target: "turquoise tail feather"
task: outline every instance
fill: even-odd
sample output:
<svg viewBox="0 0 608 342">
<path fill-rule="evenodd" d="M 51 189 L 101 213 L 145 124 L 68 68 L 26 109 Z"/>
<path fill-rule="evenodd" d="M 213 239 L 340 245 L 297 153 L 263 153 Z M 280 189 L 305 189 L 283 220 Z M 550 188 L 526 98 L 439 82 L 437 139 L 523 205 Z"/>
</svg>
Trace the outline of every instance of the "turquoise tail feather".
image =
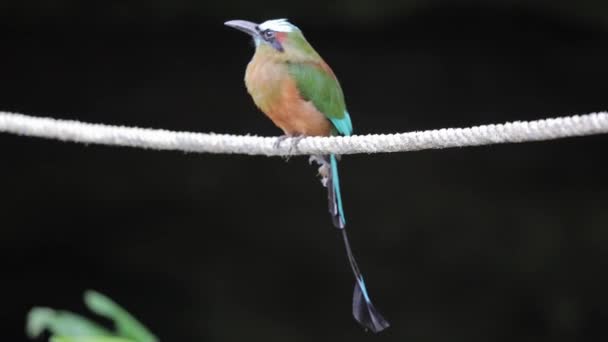
<svg viewBox="0 0 608 342">
<path fill-rule="evenodd" d="M 342 203 L 340 187 L 339 176 L 338 172 L 337 159 L 336 155 L 332 154 L 330 157 L 331 183 L 332 189 L 329 191 L 333 191 L 333 196 L 335 203 L 334 211 L 333 213 L 337 214 L 338 226 L 337 228 L 344 229 L 346 222 Z"/>
<path fill-rule="evenodd" d="M 347 252 L 348 258 L 356 280 L 354 288 L 352 308 L 354 318 L 363 326 L 375 333 L 380 332 L 390 326 L 389 323 L 375 307 L 371 301 L 362 275 L 359 269 L 351 249 L 345 229 L 342 229 L 342 234 Z"/>
<path fill-rule="evenodd" d="M 354 256 L 348 239 L 345 227 L 346 222 L 343 207 L 341 195 L 337 163 L 337 157 L 334 155 L 330 155 L 330 176 L 327 184 L 329 195 L 329 210 L 336 228 L 340 229 L 350 265 L 356 280 L 353 296 L 353 304 L 352 308 L 354 317 L 361 325 L 375 333 L 379 332 L 385 329 L 390 325 L 376 309 L 372 303 L 365 284 L 361 271 L 360 271 Z"/>
</svg>

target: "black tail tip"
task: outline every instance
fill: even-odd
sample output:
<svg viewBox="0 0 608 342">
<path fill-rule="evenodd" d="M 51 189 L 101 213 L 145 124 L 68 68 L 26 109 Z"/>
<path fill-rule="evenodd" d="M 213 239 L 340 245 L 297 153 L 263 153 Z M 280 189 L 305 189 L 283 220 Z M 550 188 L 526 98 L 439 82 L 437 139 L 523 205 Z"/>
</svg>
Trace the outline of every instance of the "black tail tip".
<svg viewBox="0 0 608 342">
<path fill-rule="evenodd" d="M 358 285 L 355 285 L 355 289 L 353 299 L 353 315 L 356 321 L 365 328 L 374 333 L 378 333 L 384 330 L 390 326 L 389 322 L 379 313 L 371 302 L 365 299 Z"/>
</svg>

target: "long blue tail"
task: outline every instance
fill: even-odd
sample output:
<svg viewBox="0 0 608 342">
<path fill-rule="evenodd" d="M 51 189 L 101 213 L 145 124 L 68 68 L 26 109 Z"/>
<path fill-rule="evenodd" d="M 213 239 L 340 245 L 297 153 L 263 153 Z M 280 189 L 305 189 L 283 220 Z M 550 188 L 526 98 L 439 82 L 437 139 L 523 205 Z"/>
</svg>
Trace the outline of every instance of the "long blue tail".
<svg viewBox="0 0 608 342">
<path fill-rule="evenodd" d="M 346 222 L 342 203 L 339 178 L 337 162 L 337 157 L 333 153 L 330 157 L 330 175 L 328 185 L 327 183 L 329 198 L 329 208 L 332 219 L 335 226 L 339 229 L 344 229 Z"/>
<path fill-rule="evenodd" d="M 329 156 L 331 170 L 327 185 L 329 201 L 329 210 L 335 227 L 341 231 L 350 265 L 356 280 L 353 297 L 353 316 L 361 325 L 375 333 L 379 332 L 385 329 L 390 325 L 376 309 L 372 303 L 367 291 L 363 277 L 357 264 L 350 245 L 345 228 L 346 221 L 345 219 L 341 196 L 337 162 L 337 157 L 333 154 Z"/>
</svg>

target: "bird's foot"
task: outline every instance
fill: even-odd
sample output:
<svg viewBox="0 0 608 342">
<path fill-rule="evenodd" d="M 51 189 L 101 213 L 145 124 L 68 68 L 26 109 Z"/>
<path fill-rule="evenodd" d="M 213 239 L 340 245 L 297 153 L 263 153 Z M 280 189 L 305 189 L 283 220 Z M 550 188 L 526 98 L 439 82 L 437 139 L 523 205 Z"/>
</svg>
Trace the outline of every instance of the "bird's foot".
<svg viewBox="0 0 608 342">
<path fill-rule="evenodd" d="M 321 179 L 321 183 L 322 183 L 324 187 L 327 187 L 330 171 L 330 165 L 326 158 L 322 156 L 316 155 L 311 155 L 309 158 L 309 164 L 311 164 L 315 163 L 319 165 L 318 171 L 318 175 L 319 175 Z"/>
<path fill-rule="evenodd" d="M 280 148 L 281 143 L 285 140 L 291 137 L 290 135 L 283 135 L 279 136 L 273 145 L 274 148 L 276 149 Z"/>
<path fill-rule="evenodd" d="M 277 138 L 277 140 L 274 145 L 274 147 L 278 149 L 283 141 L 289 138 L 291 138 L 291 144 L 289 148 L 288 153 L 287 155 L 282 157 L 287 161 L 288 161 L 293 153 L 298 151 L 298 145 L 303 138 L 305 138 L 305 135 L 299 134 L 297 135 L 283 135 Z"/>
<path fill-rule="evenodd" d="M 298 145 L 301 141 L 301 140 L 305 138 L 306 136 L 302 134 L 298 134 L 300 135 L 293 136 L 292 139 L 292 143 L 290 147 L 290 154 L 298 151 Z"/>
</svg>

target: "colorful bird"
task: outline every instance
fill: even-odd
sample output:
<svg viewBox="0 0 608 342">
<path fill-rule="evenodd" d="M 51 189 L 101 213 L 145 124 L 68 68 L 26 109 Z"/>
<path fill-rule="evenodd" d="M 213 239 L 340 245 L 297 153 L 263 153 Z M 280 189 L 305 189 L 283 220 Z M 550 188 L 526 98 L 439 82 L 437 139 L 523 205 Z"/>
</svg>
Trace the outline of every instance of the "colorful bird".
<svg viewBox="0 0 608 342">
<path fill-rule="evenodd" d="M 253 36 L 256 48 L 255 53 L 246 70 L 245 83 L 248 91 L 257 106 L 263 112 L 289 137 L 344 135 L 351 135 L 353 131 L 351 120 L 346 108 L 342 89 L 334 73 L 304 37 L 300 29 L 285 19 L 267 20 L 260 24 L 242 20 L 231 20 L 224 24 Z M 346 223 L 340 190 L 337 162 L 339 158 L 334 154 L 327 156 L 312 156 L 311 160 L 320 164 L 319 172 L 323 183 L 328 189 L 329 209 L 334 226 L 341 231 L 349 261 L 356 280 L 353 298 L 353 315 L 360 324 L 374 332 L 380 332 L 390 325 L 375 308 L 369 297 L 364 280 L 353 255 L 345 229 Z"/>
</svg>

